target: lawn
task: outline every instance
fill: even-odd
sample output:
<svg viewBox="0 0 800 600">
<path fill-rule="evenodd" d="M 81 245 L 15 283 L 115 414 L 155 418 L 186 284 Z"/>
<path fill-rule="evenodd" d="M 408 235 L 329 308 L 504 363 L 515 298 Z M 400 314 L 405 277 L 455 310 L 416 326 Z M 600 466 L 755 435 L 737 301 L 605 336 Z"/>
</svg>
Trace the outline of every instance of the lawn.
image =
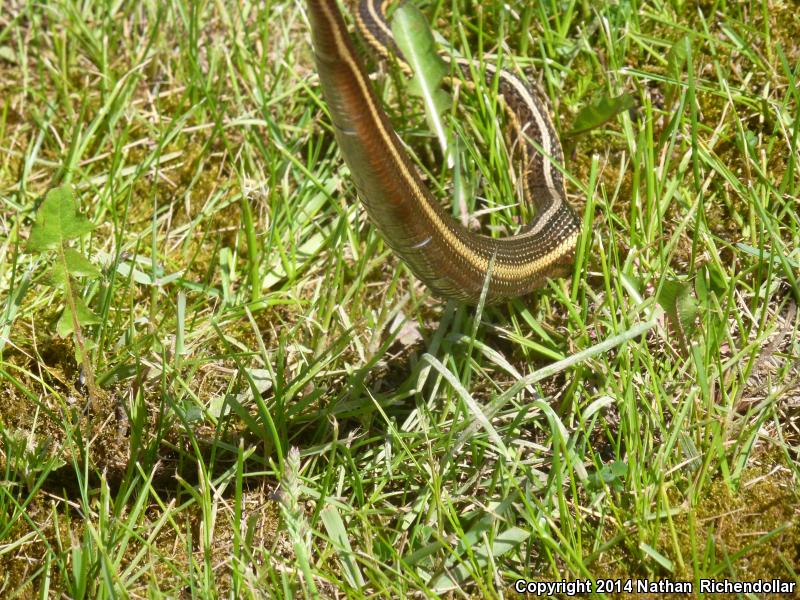
<svg viewBox="0 0 800 600">
<path fill-rule="evenodd" d="M 529 296 L 491 307 L 472 307 L 434 297 L 392 252 L 368 220 L 339 153 L 315 68 L 304 1 L 0 1 L 0 598 L 522 597 L 516 581 L 582 583 L 584 597 L 640 597 L 642 581 L 662 586 L 659 598 L 686 598 L 673 584 L 684 582 L 701 598 L 706 580 L 800 582 L 800 142 L 800 12 L 790 0 L 684 0 L 418 1 L 443 51 L 495 62 L 531 77 L 549 100 L 564 150 L 568 197 L 583 223 L 573 272 Z M 384 107 L 435 195 L 469 226 L 502 237 L 525 221 L 494 90 L 484 83 L 449 89 L 445 123 L 457 149 L 456 170 L 449 167 L 409 81 L 396 66 L 376 62 L 359 41 Z M 731 591 L 713 597 L 755 597 Z M 562 598 L 566 589 L 540 588 Z"/>
</svg>

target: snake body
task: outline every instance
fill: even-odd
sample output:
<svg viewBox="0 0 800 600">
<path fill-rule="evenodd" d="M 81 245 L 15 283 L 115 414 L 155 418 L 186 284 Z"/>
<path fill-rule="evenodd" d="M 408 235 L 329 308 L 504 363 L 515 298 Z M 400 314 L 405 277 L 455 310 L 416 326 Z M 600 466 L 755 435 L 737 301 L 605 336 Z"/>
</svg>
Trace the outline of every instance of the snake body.
<svg viewBox="0 0 800 600">
<path fill-rule="evenodd" d="M 511 123 L 521 147 L 523 192 L 536 211 L 533 220 L 514 235 L 498 239 L 472 232 L 447 213 L 422 182 L 372 88 L 362 62 L 354 48 L 336 0 L 307 0 L 315 58 L 323 93 L 333 121 L 337 143 L 368 214 L 388 245 L 437 296 L 477 304 L 488 275 L 487 302 L 494 303 L 531 292 L 542 286 L 546 279 L 567 273 L 572 263 L 581 223 L 567 202 L 562 174 L 555 165 L 564 159 L 547 107 L 532 87 L 511 73 L 483 64 L 488 82 L 497 77 L 499 90 L 512 113 Z M 384 16 L 385 3 L 380 0 L 361 0 L 356 22 L 367 42 L 382 56 L 392 52 L 402 60 Z M 469 61 L 455 59 L 460 70 L 469 71 Z"/>
</svg>

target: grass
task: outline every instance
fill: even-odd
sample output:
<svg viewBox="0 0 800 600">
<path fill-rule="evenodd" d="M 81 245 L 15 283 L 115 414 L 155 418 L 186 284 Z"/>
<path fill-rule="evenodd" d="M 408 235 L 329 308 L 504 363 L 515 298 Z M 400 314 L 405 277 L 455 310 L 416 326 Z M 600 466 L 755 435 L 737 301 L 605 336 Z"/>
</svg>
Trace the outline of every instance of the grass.
<svg viewBox="0 0 800 600">
<path fill-rule="evenodd" d="M 585 222 L 573 277 L 552 281 L 536 296 L 480 312 L 432 298 L 384 245 L 366 218 L 339 157 L 315 76 L 303 3 L 78 2 L 0 2 L 0 436 L 0 596 L 26 598 L 347 596 L 514 597 L 514 580 L 642 578 L 700 582 L 702 578 L 798 582 L 798 412 L 800 393 L 798 98 L 800 18 L 789 1 L 662 1 L 532 3 L 513 13 L 503 2 L 420 2 L 436 29 L 464 54 L 490 55 L 519 70 L 531 69 L 551 103 L 565 149 L 570 198 Z M 87 393 L 73 338 L 55 335 L 65 297 L 45 282 L 49 258 L 24 251 L 42 196 L 57 185 L 70 185 L 95 228 L 77 246 L 103 273 L 80 287 L 80 296 L 102 321 L 83 330 L 105 409 L 85 411 Z M 506 232 L 520 217 L 492 92 L 460 93 L 454 126 L 465 165 L 455 193 L 488 231 Z M 454 198 L 452 174 L 443 171 L 419 104 L 402 93 L 403 78 L 383 68 L 375 86 L 443 202 Z M 582 110 L 627 92 L 637 105 L 583 135 L 568 135 Z"/>
</svg>

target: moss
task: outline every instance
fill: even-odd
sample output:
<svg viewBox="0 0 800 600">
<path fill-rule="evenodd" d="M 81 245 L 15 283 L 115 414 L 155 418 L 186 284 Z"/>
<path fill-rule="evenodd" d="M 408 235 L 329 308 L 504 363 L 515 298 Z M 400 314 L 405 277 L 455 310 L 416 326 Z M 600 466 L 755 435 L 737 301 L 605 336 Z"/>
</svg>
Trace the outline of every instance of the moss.
<svg viewBox="0 0 800 600">
<path fill-rule="evenodd" d="M 42 560 L 53 548 L 64 548 L 64 570 L 54 563 L 49 564 L 49 589 L 66 591 L 68 583 L 63 576 L 71 576 L 72 560 L 67 558 L 70 545 L 84 546 L 85 517 L 69 506 L 67 502 L 49 500 L 45 495 L 38 495 L 26 506 L 26 517 L 17 520 L 6 539 L 29 539 L 18 552 L 5 552 L 0 555 L 0 591 L 6 596 L 12 590 L 20 592 L 16 598 L 39 598 L 37 586 L 29 580 L 44 564 Z M 202 532 L 203 512 L 197 504 L 193 504 L 173 514 L 169 525 L 165 527 L 151 540 L 146 539 L 163 516 L 159 508 L 148 509 L 137 525 L 137 531 L 144 534 L 144 539 L 134 538 L 130 540 L 120 563 L 119 572 L 124 571 L 145 547 L 153 567 L 153 573 L 158 576 L 158 588 L 169 597 L 177 597 L 182 592 L 187 574 L 191 568 L 203 564 L 206 558 L 202 549 Z M 259 486 L 243 491 L 242 506 L 251 540 L 243 541 L 243 549 L 249 544 L 256 548 L 274 547 L 280 522 L 278 504 L 271 499 L 268 487 Z M 235 526 L 242 535 L 241 523 L 233 523 L 232 514 L 224 512 L 216 519 L 209 554 L 215 568 L 212 574 L 221 595 L 230 592 L 231 585 L 229 568 Z M 113 545 L 103 548 L 114 561 L 118 558 L 114 553 L 119 549 Z M 256 561 L 268 560 L 270 556 L 256 555 L 252 559 Z M 143 596 L 149 582 L 142 580 L 140 592 Z M 188 535 L 192 537 L 191 546 L 194 550 L 189 553 Z M 176 564 L 185 567 L 183 571 L 175 571 Z"/>
<path fill-rule="evenodd" d="M 636 546 L 637 535 L 626 536 L 626 541 L 601 554 L 590 568 L 595 578 L 607 578 L 693 581 L 698 577 L 746 581 L 778 579 L 796 581 L 793 571 L 800 562 L 800 513 L 797 509 L 797 484 L 792 471 L 784 466 L 784 457 L 776 452 L 761 454 L 751 460 L 752 466 L 745 470 L 736 488 L 732 489 L 722 478 L 715 479 L 691 506 L 691 499 L 672 488 L 670 495 L 671 507 L 682 507 L 673 520 L 677 543 L 685 566 L 681 568 L 670 532 L 663 525 L 656 550 L 673 562 L 676 571 L 669 573 L 648 560 L 641 562 L 642 554 Z M 692 547 L 696 548 L 701 562 L 709 561 L 697 572 L 692 565 Z M 685 594 L 667 594 L 658 598 L 673 599 L 686 598 Z M 639 598 L 637 594 L 621 594 L 621 598 Z M 730 562 L 729 567 L 717 573 L 716 568 Z M 767 535 L 777 530 L 777 534 L 765 539 Z"/>
</svg>

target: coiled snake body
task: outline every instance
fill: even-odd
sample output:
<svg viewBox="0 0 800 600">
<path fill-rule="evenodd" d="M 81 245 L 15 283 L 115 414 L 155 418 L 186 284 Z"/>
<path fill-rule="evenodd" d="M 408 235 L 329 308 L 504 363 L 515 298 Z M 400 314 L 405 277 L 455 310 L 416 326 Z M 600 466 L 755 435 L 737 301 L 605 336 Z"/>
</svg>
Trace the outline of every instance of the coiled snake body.
<svg viewBox="0 0 800 600">
<path fill-rule="evenodd" d="M 490 269 L 487 302 L 491 303 L 526 294 L 543 285 L 546 278 L 565 274 L 572 263 L 581 223 L 566 200 L 563 176 L 554 163 L 562 162 L 562 150 L 547 109 L 533 88 L 511 73 L 483 64 L 487 79 L 498 78 L 498 88 L 512 114 L 511 122 L 521 147 L 523 192 L 536 211 L 533 220 L 512 237 L 494 238 L 468 230 L 442 208 L 422 182 L 373 91 L 363 65 L 354 48 L 335 0 L 307 0 L 316 63 L 324 96 L 334 123 L 337 142 L 367 212 L 389 246 L 403 259 L 417 277 L 439 296 L 477 304 Z M 384 15 L 385 1 L 361 0 L 356 21 L 368 43 L 381 54 L 398 53 Z M 462 71 L 469 72 L 469 61 L 455 58 Z"/>
</svg>

